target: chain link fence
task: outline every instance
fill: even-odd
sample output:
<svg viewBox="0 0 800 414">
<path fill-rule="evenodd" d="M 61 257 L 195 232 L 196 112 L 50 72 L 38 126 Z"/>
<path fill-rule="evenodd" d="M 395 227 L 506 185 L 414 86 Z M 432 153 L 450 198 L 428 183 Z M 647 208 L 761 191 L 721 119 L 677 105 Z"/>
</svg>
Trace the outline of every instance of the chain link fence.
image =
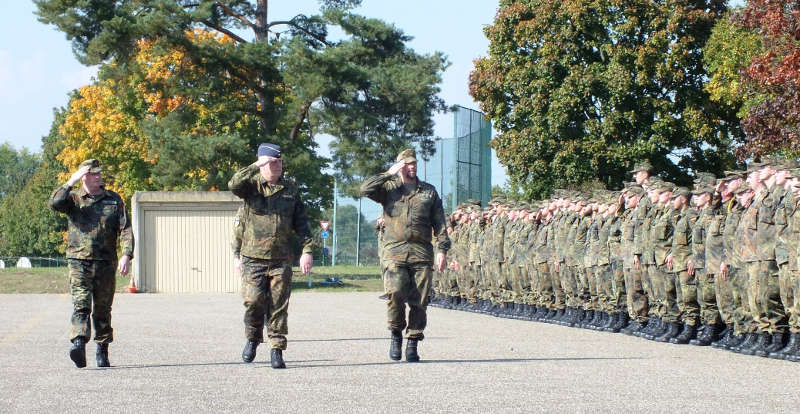
<svg viewBox="0 0 800 414">
<path fill-rule="evenodd" d="M 0 256 L 0 269 L 4 268 L 23 267 L 25 268 L 30 267 L 62 267 L 67 266 L 67 259 L 64 257 L 39 257 L 17 256 Z"/>
</svg>

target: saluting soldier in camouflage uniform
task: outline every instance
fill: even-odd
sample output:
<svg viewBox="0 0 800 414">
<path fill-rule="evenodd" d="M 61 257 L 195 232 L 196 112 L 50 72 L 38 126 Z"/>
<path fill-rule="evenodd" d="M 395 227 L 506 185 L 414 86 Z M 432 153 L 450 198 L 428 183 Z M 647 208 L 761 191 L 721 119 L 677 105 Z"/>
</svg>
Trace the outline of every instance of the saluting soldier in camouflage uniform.
<svg viewBox="0 0 800 414">
<path fill-rule="evenodd" d="M 436 271 L 443 272 L 446 262 L 446 254 L 451 244 L 446 232 L 444 212 L 441 199 L 433 186 L 420 180 L 416 173 L 417 162 L 414 149 L 406 149 L 398 155 L 397 162 L 384 173 L 367 179 L 361 186 L 361 194 L 381 204 L 386 222 L 385 255 L 388 266 L 387 273 L 392 286 L 388 307 L 388 327 L 391 332 L 390 359 L 397 360 L 401 359 L 402 331 L 406 329 L 408 340 L 406 348 L 406 362 L 419 362 L 417 343 L 424 338 L 423 332 L 427 323 L 427 307 L 434 262 L 434 247 L 431 241 L 435 237 L 437 253 L 435 260 Z M 406 304 L 409 308 L 408 319 L 405 313 Z"/>
<path fill-rule="evenodd" d="M 764 183 L 766 195 L 759 202 L 754 202 L 753 209 L 757 208 L 756 250 L 758 262 L 758 273 L 750 274 L 751 304 L 751 310 L 758 325 L 759 332 L 763 339 L 759 342 L 759 346 L 753 354 L 766 357 L 770 352 L 775 352 L 784 346 L 784 335 L 786 328 L 786 314 L 781 300 L 779 282 L 779 271 L 775 258 L 775 248 L 779 232 L 783 229 L 774 222 L 775 211 L 785 193 L 783 185 L 788 174 L 785 170 L 778 174 L 776 168 L 780 168 L 780 161 L 774 161 L 763 166 L 760 172 L 760 179 Z M 780 182 L 775 181 L 780 178 Z"/>
<path fill-rule="evenodd" d="M 109 367 L 108 344 L 113 341 L 113 330 L 111 326 L 111 310 L 116 285 L 115 270 L 124 276 L 128 274 L 130 260 L 133 256 L 134 244 L 130 221 L 122 198 L 116 193 L 103 187 L 102 169 L 98 160 L 90 159 L 81 163 L 79 168 L 65 184 L 55 190 L 50 197 L 50 206 L 68 217 L 68 226 L 66 256 L 68 260 L 73 309 L 71 320 L 71 346 L 69 356 L 78 368 L 86 367 L 85 346 L 91 335 L 90 316 L 94 325 L 95 333 L 94 339 L 97 344 L 96 361 L 98 367 Z M 81 188 L 73 192 L 73 186 L 80 181 Z M 117 258 L 118 238 L 122 257 Z"/>
<path fill-rule="evenodd" d="M 292 274 L 291 263 L 293 259 L 291 238 L 296 235 L 303 249 L 299 264 L 303 274 L 309 273 L 312 266 L 312 250 L 313 240 L 310 233 L 305 207 L 299 196 L 297 187 L 283 177 L 282 158 L 280 147 L 273 144 L 260 144 L 257 153 L 258 159 L 252 164 L 236 172 L 228 184 L 233 194 L 244 200 L 244 212 L 240 258 L 242 265 L 243 296 L 245 309 L 244 322 L 247 341 L 242 353 L 243 362 L 250 363 L 255 358 L 258 345 L 263 341 L 263 330 L 266 322 L 271 346 L 271 367 L 278 369 L 285 368 L 282 353 L 286 348 L 286 335 L 288 331 L 288 311 Z"/>
<path fill-rule="evenodd" d="M 692 253 L 687 265 L 687 273 L 697 280 L 697 302 L 699 306 L 700 326 L 697 338 L 691 340 L 690 344 L 706 346 L 716 339 L 720 331 L 721 321 L 716 301 L 715 276 L 719 265 L 717 260 L 712 264 L 716 267 L 706 265 L 706 257 L 708 233 L 714 225 L 715 236 L 719 236 L 719 222 L 716 218 L 716 210 L 712 203 L 712 195 L 715 189 L 706 183 L 697 182 L 693 192 L 692 203 L 698 212 L 698 218 L 692 230 L 691 247 Z M 716 247 L 721 247 L 721 240 L 718 240 Z"/>
<path fill-rule="evenodd" d="M 800 235 L 794 229 L 792 217 L 795 213 L 797 206 L 797 199 L 793 191 L 793 183 L 799 181 L 791 176 L 791 171 L 798 166 L 795 160 L 783 160 L 776 168 L 775 186 L 781 186 L 784 192 L 776 208 L 774 216 L 774 223 L 777 228 L 777 237 L 775 249 L 776 263 L 779 269 L 779 281 L 780 297 L 787 319 L 788 341 L 785 347 L 777 348 L 775 340 L 768 356 L 778 359 L 787 359 L 796 352 L 794 348 L 800 346 L 797 327 L 798 323 L 794 308 L 794 298 L 795 292 L 791 282 L 796 265 L 792 259 L 797 253 L 793 246 Z"/>
</svg>

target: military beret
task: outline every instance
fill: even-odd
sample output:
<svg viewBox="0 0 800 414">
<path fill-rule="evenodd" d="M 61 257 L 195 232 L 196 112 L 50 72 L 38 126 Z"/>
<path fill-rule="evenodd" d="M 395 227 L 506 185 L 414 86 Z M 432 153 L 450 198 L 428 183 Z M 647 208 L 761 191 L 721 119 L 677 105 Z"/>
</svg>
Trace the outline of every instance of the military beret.
<svg viewBox="0 0 800 414">
<path fill-rule="evenodd" d="M 415 150 L 412 148 L 408 148 L 400 152 L 396 158 L 397 163 L 398 162 L 402 161 L 406 163 L 412 163 L 417 161 L 416 156 Z"/>
<path fill-rule="evenodd" d="M 281 158 L 281 149 L 279 145 L 268 143 L 263 143 L 259 145 L 257 152 L 257 156 L 259 157 L 263 156 L 267 156 L 275 158 Z"/>
<path fill-rule="evenodd" d="M 465 203 L 470 205 L 477 206 L 481 207 L 481 201 L 479 200 L 474 199 L 470 199 L 465 202 Z"/>
<path fill-rule="evenodd" d="M 725 172 L 726 176 L 725 176 L 724 180 L 730 180 L 737 179 L 739 178 L 744 179 L 747 173 L 747 172 L 739 170 L 726 170 Z"/>
<path fill-rule="evenodd" d="M 102 170 L 100 163 L 97 159 L 89 159 L 80 163 L 79 168 L 82 168 L 86 166 L 89 166 L 90 168 L 88 172 L 91 173 L 100 173 Z"/>
<path fill-rule="evenodd" d="M 749 191 L 751 191 L 750 187 L 746 185 L 740 185 L 737 189 L 733 191 L 733 194 L 740 194 Z"/>
</svg>

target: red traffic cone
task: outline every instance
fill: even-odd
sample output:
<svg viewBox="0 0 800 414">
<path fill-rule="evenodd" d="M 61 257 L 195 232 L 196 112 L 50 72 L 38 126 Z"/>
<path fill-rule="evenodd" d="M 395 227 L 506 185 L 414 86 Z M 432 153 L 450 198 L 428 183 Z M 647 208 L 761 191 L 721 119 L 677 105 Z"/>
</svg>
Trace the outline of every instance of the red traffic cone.
<svg viewBox="0 0 800 414">
<path fill-rule="evenodd" d="M 130 283 L 129 286 L 126 287 L 124 291 L 127 293 L 138 293 L 138 290 L 135 284 L 134 278 L 131 275 L 130 279 Z"/>
</svg>

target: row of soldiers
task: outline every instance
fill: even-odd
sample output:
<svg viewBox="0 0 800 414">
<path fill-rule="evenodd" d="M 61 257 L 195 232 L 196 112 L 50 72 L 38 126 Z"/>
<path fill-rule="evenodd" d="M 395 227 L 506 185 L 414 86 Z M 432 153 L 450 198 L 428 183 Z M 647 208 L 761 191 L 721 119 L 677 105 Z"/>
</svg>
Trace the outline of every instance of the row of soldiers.
<svg viewBox="0 0 800 414">
<path fill-rule="evenodd" d="M 751 164 L 746 171 L 729 171 L 722 179 L 706 173 L 697 173 L 692 191 L 650 175 L 653 167 L 647 162 L 638 163 L 632 171 L 634 180 L 618 192 L 602 191 L 590 195 L 563 190 L 557 191 L 547 200 L 529 203 L 493 200 L 486 209 L 473 201 L 462 204 L 451 214 L 448 229 L 452 242 L 449 268 L 434 281 L 433 305 L 638 336 L 650 340 L 680 344 L 710 345 L 742 353 L 800 362 L 800 182 L 800 170 L 794 160 L 774 159 Z"/>
</svg>

